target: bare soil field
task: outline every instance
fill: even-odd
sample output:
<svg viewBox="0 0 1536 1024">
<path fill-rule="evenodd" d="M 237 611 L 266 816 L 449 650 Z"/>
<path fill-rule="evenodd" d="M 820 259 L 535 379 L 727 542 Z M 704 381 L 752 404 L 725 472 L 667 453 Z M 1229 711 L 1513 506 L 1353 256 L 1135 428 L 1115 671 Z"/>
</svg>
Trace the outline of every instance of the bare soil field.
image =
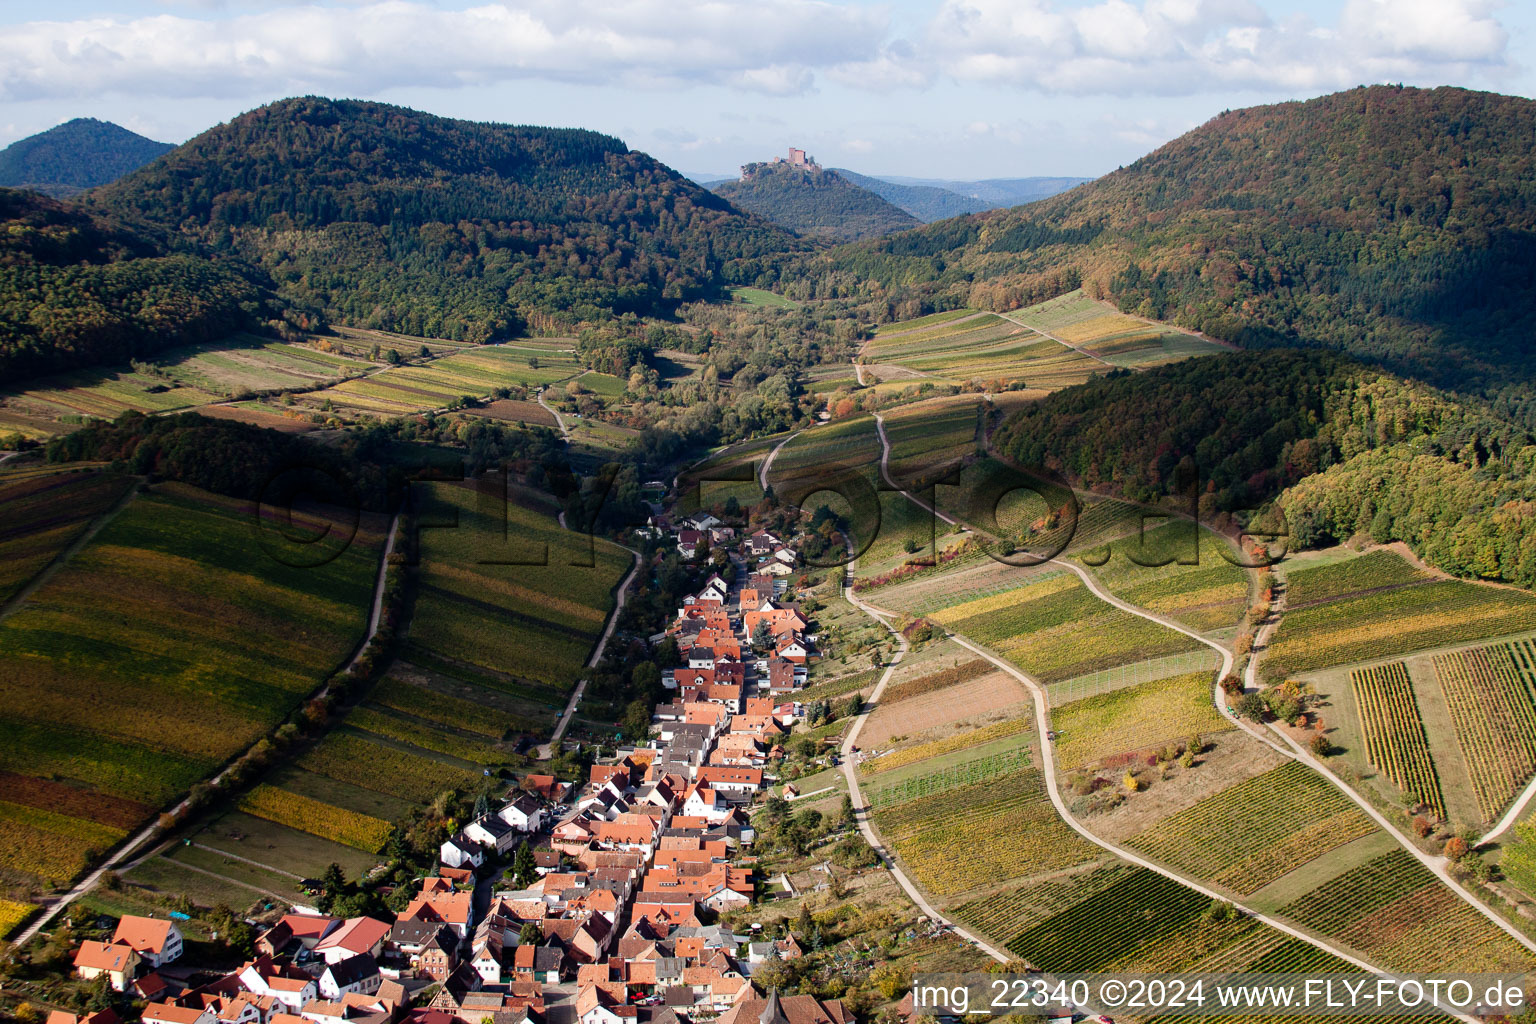
<svg viewBox="0 0 1536 1024">
<path fill-rule="evenodd" d="M 935 739 L 955 730 L 948 728 L 963 721 L 972 723 L 979 717 L 1013 708 L 1027 701 L 1029 693 L 1011 675 L 998 671 L 952 686 L 893 703 L 882 703 L 871 713 L 860 734 L 859 744 L 867 749 L 884 748 L 892 744 L 893 737 Z"/>
</svg>

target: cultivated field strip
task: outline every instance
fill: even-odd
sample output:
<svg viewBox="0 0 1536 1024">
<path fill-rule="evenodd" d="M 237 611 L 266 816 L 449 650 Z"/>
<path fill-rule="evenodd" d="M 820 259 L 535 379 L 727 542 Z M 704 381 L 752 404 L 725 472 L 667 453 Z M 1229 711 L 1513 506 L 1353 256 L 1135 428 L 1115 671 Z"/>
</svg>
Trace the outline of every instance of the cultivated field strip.
<svg viewBox="0 0 1536 1024">
<path fill-rule="evenodd" d="M 1534 962 L 1531 954 L 1453 895 L 1426 868 L 1404 850 L 1398 849 L 1371 860 L 1305 893 L 1280 910 L 1283 915 L 1319 933 L 1337 940 L 1389 969 L 1407 971 L 1442 970 L 1448 972 L 1529 970 Z"/>
<path fill-rule="evenodd" d="M 1357 707 L 1368 760 L 1388 777 L 1397 787 L 1426 805 L 1440 818 L 1445 818 L 1445 809 L 1437 772 L 1432 758 L 1409 673 L 1403 661 L 1351 671 L 1350 680 Z"/>
<path fill-rule="evenodd" d="M 1435 672 L 1446 698 L 1462 757 L 1485 822 L 1494 821 L 1536 770 L 1536 712 L 1529 669 L 1532 645 L 1527 643 L 1496 645 L 1436 655 L 1433 660 Z"/>
</svg>

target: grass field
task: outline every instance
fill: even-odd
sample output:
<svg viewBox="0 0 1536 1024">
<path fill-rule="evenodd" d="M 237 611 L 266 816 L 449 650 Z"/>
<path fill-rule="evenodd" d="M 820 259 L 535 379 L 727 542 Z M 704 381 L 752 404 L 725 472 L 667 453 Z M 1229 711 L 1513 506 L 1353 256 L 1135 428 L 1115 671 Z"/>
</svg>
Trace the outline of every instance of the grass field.
<svg viewBox="0 0 1536 1024">
<path fill-rule="evenodd" d="M 134 483 L 130 478 L 105 471 L 14 474 L 0 473 L 0 604 L 12 597 L 88 529 L 92 521 L 110 509 Z"/>
<path fill-rule="evenodd" d="M 1536 597 L 1516 591 L 1421 575 L 1396 553 L 1383 550 L 1358 558 L 1294 570 L 1287 574 L 1287 609 L 1260 666 L 1263 676 L 1273 680 L 1321 668 L 1395 658 L 1422 649 L 1454 645 L 1536 629 Z"/>
<path fill-rule="evenodd" d="M 480 671 L 470 681 L 499 683 L 498 687 L 528 700 L 531 716 L 541 707 L 553 713 L 576 682 L 613 606 L 613 590 L 632 564 L 629 553 L 609 543 L 563 529 L 553 519 L 512 502 L 488 504 L 471 485 L 437 484 L 430 489 L 422 520 L 446 525 L 423 530 L 420 587 L 411 631 L 410 660 L 453 676 L 460 662 Z"/>
<path fill-rule="evenodd" d="M 736 287 L 729 290 L 731 301 L 749 305 L 785 308 L 795 308 L 801 304 L 782 296 L 763 289 L 744 287 Z"/>
<path fill-rule="evenodd" d="M 1271 881 L 1330 850 L 1376 830 L 1367 815 L 1323 779 L 1297 762 L 1293 762 L 1246 780 L 1166 818 L 1129 840 L 1130 847 L 1200 878 L 1219 883 L 1240 894 L 1253 893 Z"/>
<path fill-rule="evenodd" d="M 1222 346 L 1168 327 L 1150 323 L 1114 310 L 1092 300 L 1078 290 L 1039 304 L 1014 311 L 1012 317 L 1114 365 L 1132 368 L 1164 364 L 1195 356 L 1223 351 Z"/>
<path fill-rule="evenodd" d="M 119 830 L 131 824 L 112 803 L 127 801 L 141 820 L 271 729 L 342 663 L 361 637 L 377 565 L 382 524 L 366 518 L 352 544 L 324 565 L 306 568 L 286 564 L 258 545 L 245 504 L 176 485 L 162 485 L 137 497 L 0 628 L 0 693 L 5 695 L 4 799 L 35 806 L 80 792 L 61 812 Z M 79 837 L 80 848 L 102 850 L 103 836 Z"/>
</svg>

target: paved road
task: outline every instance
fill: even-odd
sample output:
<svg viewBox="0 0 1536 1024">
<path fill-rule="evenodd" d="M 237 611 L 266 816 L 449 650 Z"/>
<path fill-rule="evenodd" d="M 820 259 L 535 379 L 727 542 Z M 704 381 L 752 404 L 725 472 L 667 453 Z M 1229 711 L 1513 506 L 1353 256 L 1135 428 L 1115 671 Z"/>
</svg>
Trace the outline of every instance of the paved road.
<svg viewBox="0 0 1536 1024">
<path fill-rule="evenodd" d="M 545 388 L 541 387 L 536 394 L 537 403 L 556 419 L 558 427 L 564 439 L 569 440 L 570 434 L 563 417 L 560 412 L 546 402 L 544 394 Z"/>
</svg>

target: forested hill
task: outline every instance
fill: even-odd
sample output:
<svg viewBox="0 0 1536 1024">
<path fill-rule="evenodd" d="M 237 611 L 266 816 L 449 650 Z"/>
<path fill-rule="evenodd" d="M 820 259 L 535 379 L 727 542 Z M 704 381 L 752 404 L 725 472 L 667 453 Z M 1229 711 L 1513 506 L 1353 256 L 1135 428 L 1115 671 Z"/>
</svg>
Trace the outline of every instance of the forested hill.
<svg viewBox="0 0 1536 1024">
<path fill-rule="evenodd" d="M 1122 308 L 1250 346 L 1316 344 L 1347 351 L 1444 385 L 1497 392 L 1505 383 L 1536 380 L 1536 375 L 1536 116 L 1536 101 L 1457 89 L 1369 87 L 1312 100 L 1227 112 L 1125 168 L 1064 194 L 1023 207 L 949 220 L 891 238 L 842 248 L 815 259 L 786 290 L 801 297 L 856 285 L 878 300 L 916 291 L 933 301 L 1007 309 L 1082 284 L 1092 295 L 1111 298 Z"/>
<path fill-rule="evenodd" d="M 35 374 L 104 363 L 120 363 L 175 345 L 214 340 L 246 328 L 281 327 L 280 311 L 260 277 L 236 263 L 168 250 L 163 241 L 100 214 L 92 214 L 27 191 L 0 189 L 0 381 L 10 382 Z"/>
<path fill-rule="evenodd" d="M 21 139 L 0 151 L 0 186 L 25 188 L 59 198 L 73 195 L 85 189 L 109 183 L 146 164 L 174 148 L 169 144 L 151 140 L 112 123 L 89 118 L 77 118 L 40 133 Z"/>
<path fill-rule="evenodd" d="M 1531 434 L 1498 417 L 1479 399 L 1461 399 L 1334 352 L 1261 351 L 1201 357 L 1139 373 L 1118 371 L 1020 408 L 992 437 L 996 449 L 1023 465 L 1065 477 L 1076 486 L 1154 503 L 1172 498 L 1180 511 L 1195 511 L 1208 523 L 1222 513 L 1245 514 L 1276 502 L 1283 509 L 1292 547 L 1341 542 L 1361 532 L 1378 542 L 1401 541 L 1449 573 L 1536 586 L 1536 547 L 1530 541 L 1536 520 L 1536 457 Z M 1199 496 L 1193 510 L 1187 488 L 1194 484 Z"/>
<path fill-rule="evenodd" d="M 685 300 L 714 295 L 727 283 L 753 280 L 765 258 L 806 246 L 781 229 L 744 214 L 642 153 L 630 151 L 617 139 L 586 131 L 465 122 L 382 104 L 308 97 L 273 103 L 205 132 L 163 159 L 89 196 L 95 207 L 171 229 L 187 240 L 240 254 L 270 272 L 284 298 L 350 324 L 465 340 L 489 340 L 532 322 L 565 325 L 618 312 L 662 312 Z"/>
<path fill-rule="evenodd" d="M 917 226 L 920 220 L 873 192 L 850 182 L 832 171 L 817 167 L 804 169 L 784 163 L 761 163 L 744 166 L 742 179 L 714 184 L 713 190 L 741 209 L 759 215 L 803 235 L 841 241 L 870 238 Z"/>
</svg>

